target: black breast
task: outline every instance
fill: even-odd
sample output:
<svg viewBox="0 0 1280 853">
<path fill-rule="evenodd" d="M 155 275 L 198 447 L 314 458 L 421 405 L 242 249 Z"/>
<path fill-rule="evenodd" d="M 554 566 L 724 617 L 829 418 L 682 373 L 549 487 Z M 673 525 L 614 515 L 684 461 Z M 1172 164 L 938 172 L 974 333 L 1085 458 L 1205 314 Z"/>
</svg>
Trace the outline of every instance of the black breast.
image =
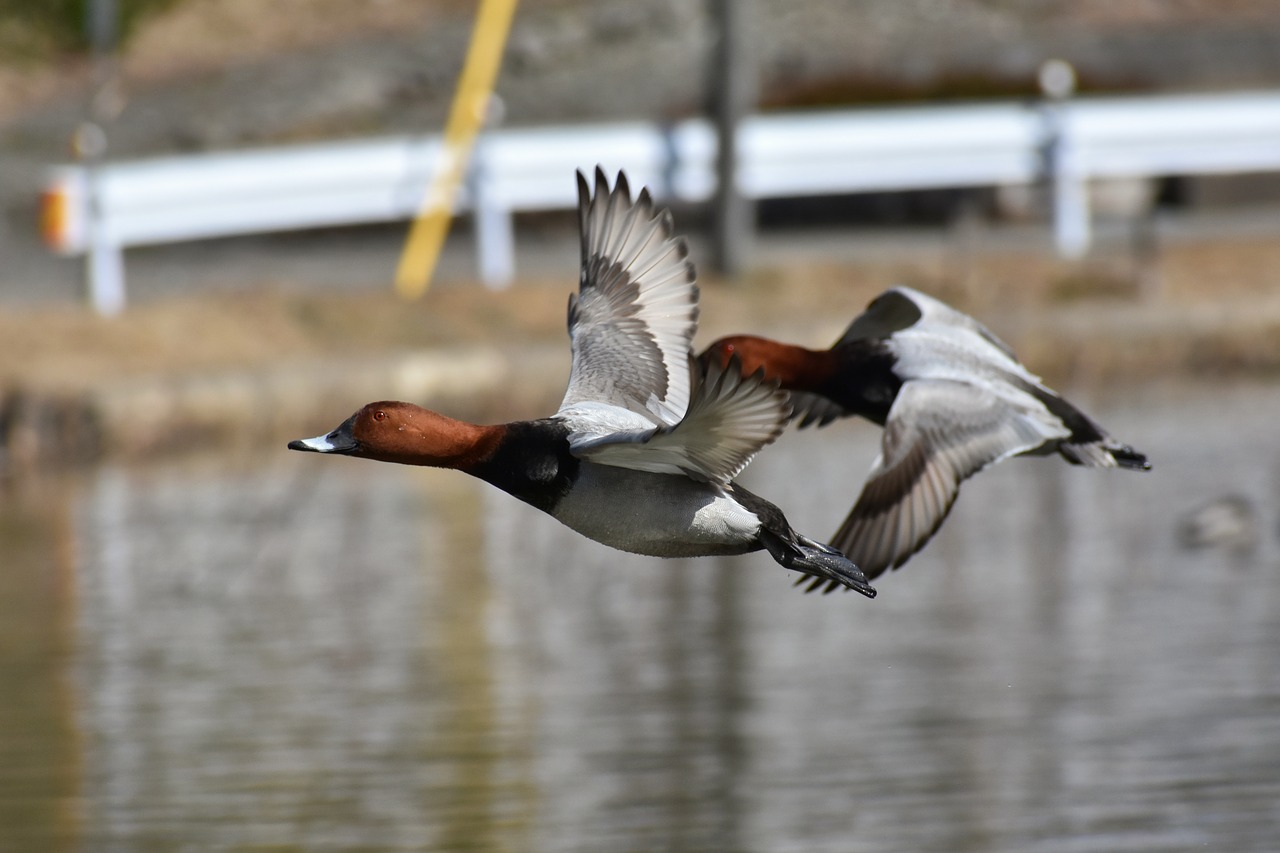
<svg viewBox="0 0 1280 853">
<path fill-rule="evenodd" d="M 896 358 L 881 340 L 854 340 L 839 346 L 842 368 L 819 392 L 841 406 L 850 414 L 856 414 L 881 425 L 885 423 L 889 411 L 903 383 L 895 372 Z"/>
<path fill-rule="evenodd" d="M 559 419 L 550 419 L 509 424 L 506 436 L 494 454 L 474 467 L 469 472 L 544 512 L 550 512 L 571 487 L 578 474 L 579 460 L 569 452 L 568 429 Z"/>
</svg>

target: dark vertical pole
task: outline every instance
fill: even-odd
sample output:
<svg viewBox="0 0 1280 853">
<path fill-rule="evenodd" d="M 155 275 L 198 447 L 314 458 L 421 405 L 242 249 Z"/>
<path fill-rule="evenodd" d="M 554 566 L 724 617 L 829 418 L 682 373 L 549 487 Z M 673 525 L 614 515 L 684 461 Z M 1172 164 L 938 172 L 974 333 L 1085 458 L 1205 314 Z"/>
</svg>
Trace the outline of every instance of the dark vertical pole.
<svg viewBox="0 0 1280 853">
<path fill-rule="evenodd" d="M 108 55 L 114 51 L 117 38 L 117 27 L 118 15 L 117 0 L 90 0 L 86 6 L 86 32 L 96 60 Z"/>
<path fill-rule="evenodd" d="M 712 110 L 718 138 L 717 183 L 713 221 L 713 257 L 716 268 L 725 275 L 734 276 L 742 271 L 754 227 L 754 212 L 751 202 L 738 192 L 739 153 L 737 143 L 737 129 L 742 119 L 753 108 L 756 95 L 756 78 L 750 43 L 750 15 L 753 4 L 750 0 L 710 0 L 711 22 L 716 36 L 710 77 Z"/>
<path fill-rule="evenodd" d="M 115 119 L 123 107 L 123 100 L 117 66 L 117 49 L 119 38 L 119 0 L 88 0 L 85 7 L 85 28 L 90 44 L 93 63 L 93 90 L 90 105 L 90 120 L 104 125 Z"/>
</svg>

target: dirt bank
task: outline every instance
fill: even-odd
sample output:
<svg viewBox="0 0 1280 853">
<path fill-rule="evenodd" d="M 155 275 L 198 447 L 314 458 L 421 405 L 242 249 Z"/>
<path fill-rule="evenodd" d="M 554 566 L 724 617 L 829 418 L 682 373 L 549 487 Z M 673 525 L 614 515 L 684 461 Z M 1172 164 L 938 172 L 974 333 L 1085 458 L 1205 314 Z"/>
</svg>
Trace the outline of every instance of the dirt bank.
<svg viewBox="0 0 1280 853">
<path fill-rule="evenodd" d="M 489 292 L 477 285 L 440 287 L 408 305 L 386 292 L 307 295 L 258 292 L 154 300 L 107 321 L 72 305 L 0 313 L 0 458 L 9 473 L 101 458 L 171 452 L 209 443 L 267 443 L 324 429 L 370 398 L 400 397 L 421 401 L 476 420 L 503 420 L 536 416 L 555 408 L 569 367 L 563 311 L 573 278 L 526 280 L 506 292 Z M 1220 376 L 1280 372 L 1280 245 L 1270 238 L 1189 242 L 1168 246 L 1141 261 L 1121 255 L 1072 265 L 1026 251 L 967 252 L 953 245 L 856 263 L 822 260 L 763 267 L 738 285 L 704 279 L 700 344 L 731 331 L 756 332 L 817 346 L 827 344 L 876 292 L 895 282 L 917 286 L 977 315 L 1010 343 L 1030 367 L 1058 386 L 1140 381 L 1162 376 Z"/>
</svg>

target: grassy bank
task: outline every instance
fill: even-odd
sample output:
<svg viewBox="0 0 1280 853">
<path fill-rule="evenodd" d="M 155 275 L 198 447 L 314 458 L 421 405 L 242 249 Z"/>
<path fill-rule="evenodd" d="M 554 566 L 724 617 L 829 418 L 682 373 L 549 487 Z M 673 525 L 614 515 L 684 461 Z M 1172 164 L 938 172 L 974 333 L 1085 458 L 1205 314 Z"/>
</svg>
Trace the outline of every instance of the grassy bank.
<svg viewBox="0 0 1280 853">
<path fill-rule="evenodd" d="M 77 305 L 0 312 L 0 444 L 5 471 L 13 472 L 112 455 L 137 456 L 215 442 L 265 442 L 326 427 L 367 399 L 404 396 L 474 419 L 501 420 L 545 414 L 558 402 L 569 366 L 563 314 L 573 278 L 555 281 L 523 281 L 504 293 L 457 285 L 433 290 L 419 302 L 406 304 L 388 293 L 286 294 L 274 291 L 175 298 L 133 306 L 120 318 L 99 319 Z M 700 344 L 727 332 L 755 332 L 816 346 L 827 345 L 876 292 L 893 283 L 916 285 L 975 315 L 1011 344 L 1031 368 L 1058 386 L 1146 380 L 1156 377 L 1280 374 L 1280 245 L 1268 239 L 1192 242 L 1170 246 L 1139 260 L 1124 255 L 1071 265 L 1028 252 L 965 253 L 952 248 L 853 264 L 821 260 L 760 269 L 736 284 L 704 278 Z"/>
</svg>

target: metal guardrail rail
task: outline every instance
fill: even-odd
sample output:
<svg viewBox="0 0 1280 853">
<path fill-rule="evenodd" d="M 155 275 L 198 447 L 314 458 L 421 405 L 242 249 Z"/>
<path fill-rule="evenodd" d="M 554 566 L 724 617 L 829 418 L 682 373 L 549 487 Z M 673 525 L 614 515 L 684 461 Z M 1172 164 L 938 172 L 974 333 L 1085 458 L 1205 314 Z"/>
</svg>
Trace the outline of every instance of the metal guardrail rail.
<svg viewBox="0 0 1280 853">
<path fill-rule="evenodd" d="M 1054 231 L 1059 252 L 1071 257 L 1087 251 L 1091 227 L 1086 188 L 1089 179 L 1280 170 L 1280 91 L 1225 94 L 1108 98 L 760 115 L 745 120 L 739 130 L 739 190 L 753 199 L 918 189 L 1012 185 L 1046 181 L 1054 187 Z M 109 313 L 123 306 L 123 251 L 125 247 L 264 232 L 403 220 L 415 215 L 442 146 L 438 136 L 396 138 L 53 168 L 46 189 L 42 214 L 46 240 L 57 252 L 89 255 L 89 287 L 97 309 Z M 649 185 L 658 198 L 694 202 L 708 200 L 715 189 L 715 138 L 710 122 L 694 119 L 667 126 L 642 123 L 490 131 L 483 136 L 471 160 L 468 179 L 454 211 L 475 214 L 479 275 L 490 285 L 503 285 L 514 276 L 513 213 L 565 209 L 577 205 L 571 171 L 603 163 L 610 169 L 626 169 L 634 185 Z"/>
</svg>

